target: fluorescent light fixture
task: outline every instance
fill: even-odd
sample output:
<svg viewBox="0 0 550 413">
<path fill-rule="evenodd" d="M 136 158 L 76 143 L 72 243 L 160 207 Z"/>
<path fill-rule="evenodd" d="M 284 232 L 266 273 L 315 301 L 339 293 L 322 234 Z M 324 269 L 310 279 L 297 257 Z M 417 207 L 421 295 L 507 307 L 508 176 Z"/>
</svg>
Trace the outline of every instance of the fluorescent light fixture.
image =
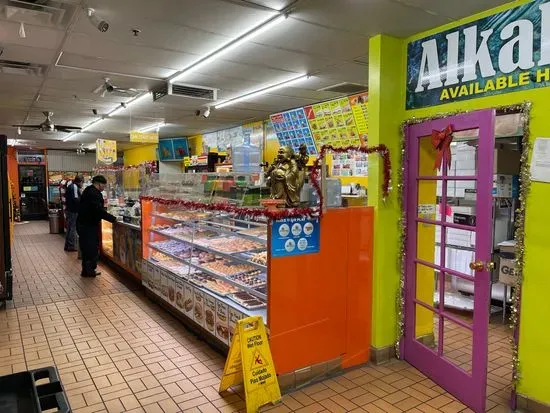
<svg viewBox="0 0 550 413">
<path fill-rule="evenodd" d="M 95 150 L 96 148 L 96 144 L 92 144 L 88 146 L 87 149 L 90 150 Z"/>
<path fill-rule="evenodd" d="M 148 99 L 146 98 L 151 98 L 151 94 L 152 93 L 148 92 L 146 93 L 141 95 L 133 99 L 128 102 L 123 103 L 118 106 L 113 110 L 106 115 L 106 117 L 110 117 L 123 110 L 131 106 L 144 101 Z"/>
<path fill-rule="evenodd" d="M 203 67 L 232 50 L 251 40 L 257 36 L 269 30 L 280 23 L 284 21 L 288 18 L 288 14 L 278 14 L 274 17 L 272 17 L 251 29 L 238 38 L 230 41 L 202 58 L 201 58 L 190 65 L 184 68 L 170 79 L 169 82 L 172 83 L 179 81 L 186 75 Z"/>
<path fill-rule="evenodd" d="M 165 122 L 159 122 L 161 123 L 154 124 L 141 129 L 138 131 L 143 133 L 148 132 L 155 130 L 157 131 L 162 127 L 166 125 Z"/>
<path fill-rule="evenodd" d="M 310 76 L 307 74 L 303 74 L 286 81 L 269 86 L 253 91 L 247 93 L 221 102 L 214 106 L 215 109 L 220 109 L 227 106 L 243 101 L 262 95 L 266 94 L 275 90 L 290 86 L 301 81 L 309 78 Z"/>
<path fill-rule="evenodd" d="M 17 144 L 17 139 L 8 139 L 7 141 L 7 145 L 10 146 L 16 146 Z"/>
<path fill-rule="evenodd" d="M 73 132 L 71 133 L 65 137 L 65 138 L 61 141 L 66 142 L 72 138 L 74 136 L 78 134 L 75 132 Z"/>
</svg>

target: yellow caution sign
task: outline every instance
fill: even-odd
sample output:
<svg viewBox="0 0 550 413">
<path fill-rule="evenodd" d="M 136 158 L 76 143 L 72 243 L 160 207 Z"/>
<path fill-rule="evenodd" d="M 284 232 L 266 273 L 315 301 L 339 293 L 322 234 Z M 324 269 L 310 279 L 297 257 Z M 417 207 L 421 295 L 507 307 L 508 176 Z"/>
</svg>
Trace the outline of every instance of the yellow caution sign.
<svg viewBox="0 0 550 413">
<path fill-rule="evenodd" d="M 222 392 L 233 386 L 244 382 L 246 401 L 247 413 L 256 413 L 260 407 L 269 403 L 275 403 L 281 401 L 281 393 L 271 354 L 264 323 L 262 317 L 256 316 L 239 320 L 230 347 L 219 389 Z"/>
</svg>

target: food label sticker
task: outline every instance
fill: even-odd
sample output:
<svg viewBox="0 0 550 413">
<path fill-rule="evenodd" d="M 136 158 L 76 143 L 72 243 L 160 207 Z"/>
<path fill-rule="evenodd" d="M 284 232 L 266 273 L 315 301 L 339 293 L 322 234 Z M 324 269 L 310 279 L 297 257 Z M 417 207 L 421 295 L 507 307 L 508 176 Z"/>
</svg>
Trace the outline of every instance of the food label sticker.
<svg viewBox="0 0 550 413">
<path fill-rule="evenodd" d="M 417 208 L 418 217 L 419 216 L 431 216 L 436 214 L 437 210 L 437 208 L 435 204 L 419 204 Z"/>
<path fill-rule="evenodd" d="M 215 334 L 215 328 L 216 306 L 216 299 L 208 294 L 204 294 L 205 300 L 205 325 L 207 330 L 213 334 Z"/>
<path fill-rule="evenodd" d="M 189 318 L 193 319 L 194 317 L 194 289 L 189 283 L 185 282 L 183 286 L 184 290 L 184 301 L 183 306 L 184 314 L 188 316 Z"/>
<path fill-rule="evenodd" d="M 220 301 L 216 301 L 216 337 L 224 343 L 228 345 L 229 343 L 229 309 L 228 305 Z"/>
<path fill-rule="evenodd" d="M 205 311 L 204 306 L 204 293 L 200 290 L 194 287 L 194 309 L 193 318 L 199 325 L 204 326 L 204 315 Z"/>
</svg>

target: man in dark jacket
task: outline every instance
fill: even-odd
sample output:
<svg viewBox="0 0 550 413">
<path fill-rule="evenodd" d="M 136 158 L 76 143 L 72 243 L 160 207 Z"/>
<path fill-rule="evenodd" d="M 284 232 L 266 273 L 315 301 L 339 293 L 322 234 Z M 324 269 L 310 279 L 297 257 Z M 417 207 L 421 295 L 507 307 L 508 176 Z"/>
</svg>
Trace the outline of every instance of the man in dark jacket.
<svg viewBox="0 0 550 413">
<path fill-rule="evenodd" d="M 81 276 L 86 277 L 94 277 L 100 274 L 96 269 L 99 258 L 99 235 L 101 220 L 105 220 L 113 223 L 116 221 L 116 217 L 110 214 L 105 210 L 102 192 L 107 182 L 105 176 L 99 175 L 92 178 L 92 185 L 86 188 L 82 194 L 77 222 L 77 230 L 79 235 L 80 245 L 82 256 L 82 271 Z"/>
<path fill-rule="evenodd" d="M 74 179 L 71 184 L 67 186 L 67 189 L 65 194 L 66 204 L 67 230 L 64 250 L 69 252 L 76 251 L 77 245 L 77 218 L 79 209 L 81 194 L 81 189 L 83 181 L 81 176 L 77 175 Z"/>
</svg>

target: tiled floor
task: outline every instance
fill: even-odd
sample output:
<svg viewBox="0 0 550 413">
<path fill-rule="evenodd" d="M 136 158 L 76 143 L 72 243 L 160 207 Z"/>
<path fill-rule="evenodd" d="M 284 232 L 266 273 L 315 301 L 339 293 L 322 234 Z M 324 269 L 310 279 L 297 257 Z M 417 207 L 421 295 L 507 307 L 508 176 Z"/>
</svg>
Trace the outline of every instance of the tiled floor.
<svg viewBox="0 0 550 413">
<path fill-rule="evenodd" d="M 58 368 L 72 407 L 76 413 L 93 412 L 243 412 L 244 401 L 238 392 L 219 395 L 216 390 L 225 359 L 184 329 L 181 323 L 147 300 L 135 285 L 128 285 L 106 268 L 96 280 L 79 278 L 79 262 L 74 254 L 64 254 L 62 236 L 48 234 L 45 222 L 16 225 L 14 260 L 15 277 L 14 300 L 0 314 L 0 375 L 52 365 Z M 285 396 L 282 404 L 268 410 L 274 412 L 431 412 L 456 412 L 469 410 L 416 370 L 403 361 L 379 367 L 364 367 Z M 508 372 L 503 370 L 509 363 L 505 329 L 495 329 L 491 340 L 488 408 L 491 413 L 506 412 Z"/>
</svg>

